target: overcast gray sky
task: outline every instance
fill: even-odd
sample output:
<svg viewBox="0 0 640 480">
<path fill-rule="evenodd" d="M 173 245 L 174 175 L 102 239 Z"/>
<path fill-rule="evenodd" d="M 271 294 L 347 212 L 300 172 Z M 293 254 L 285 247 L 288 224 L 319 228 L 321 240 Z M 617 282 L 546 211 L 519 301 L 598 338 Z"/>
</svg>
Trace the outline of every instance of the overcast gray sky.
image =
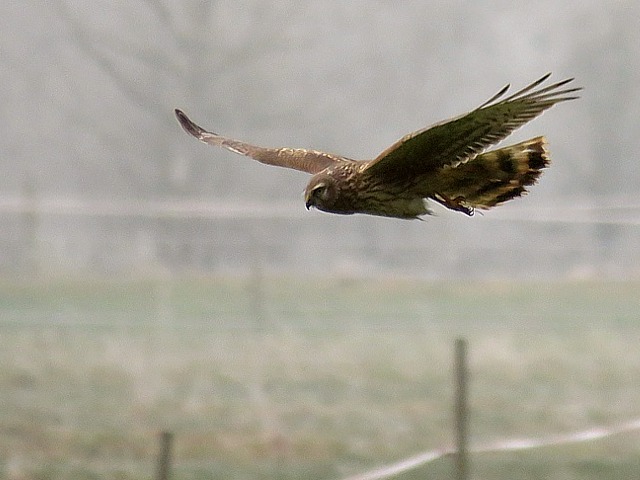
<svg viewBox="0 0 640 480">
<path fill-rule="evenodd" d="M 560 105 L 514 134 L 514 141 L 542 134 L 548 136 L 553 164 L 529 196 L 488 213 L 483 221 L 442 211 L 437 218 L 409 225 L 383 219 L 316 218 L 320 213 L 307 213 L 308 227 L 296 227 L 299 231 L 340 232 L 343 237 L 364 241 L 371 236 L 383 246 L 386 238 L 409 239 L 410 249 L 442 248 L 442 231 L 453 237 L 461 250 L 504 241 L 499 250 L 522 244 L 522 228 L 521 224 L 496 225 L 499 218 L 614 220 L 616 230 L 603 233 L 600 225 L 577 230 L 559 224 L 534 234 L 541 244 L 586 244 L 578 254 L 597 257 L 602 249 L 620 248 L 620 259 L 610 255 L 605 262 L 614 269 L 628 267 L 623 255 L 637 237 L 638 204 L 640 129 L 636 116 L 640 105 L 639 3 L 631 1 L 601 2 L 387 2 L 293 1 L 203 2 L 199 1 L 114 3 L 59 0 L 52 2 L 4 2 L 0 8 L 2 27 L 2 120 L 0 197 L 23 196 L 26 184 L 42 199 L 65 197 L 77 201 L 114 200 L 201 199 L 244 204 L 251 202 L 302 209 L 301 193 L 308 179 L 301 173 L 271 168 L 201 145 L 184 135 L 173 119 L 173 109 L 180 106 L 202 124 L 224 134 L 263 145 L 309 147 L 338 153 L 354 158 L 371 158 L 405 133 L 474 108 L 509 81 L 517 89 L 551 70 L 557 80 L 572 76 L 585 88 L 582 100 Z M 279 238 L 304 251 L 303 235 L 266 223 L 258 236 Z M 636 205 L 636 210 L 623 217 L 583 209 Z M 55 226 L 40 229 L 40 236 L 58 235 Z M 550 228 L 562 230 L 560 236 L 548 237 Z M 330 243 L 332 234 L 320 235 L 321 243 Z M 371 260 L 374 264 L 394 261 L 379 257 Z"/>
</svg>

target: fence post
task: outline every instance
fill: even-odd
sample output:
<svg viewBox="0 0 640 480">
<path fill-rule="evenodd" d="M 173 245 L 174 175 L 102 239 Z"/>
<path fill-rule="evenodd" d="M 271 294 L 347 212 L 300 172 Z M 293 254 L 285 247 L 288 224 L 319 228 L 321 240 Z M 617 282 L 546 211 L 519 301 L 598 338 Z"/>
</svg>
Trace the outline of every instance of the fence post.
<svg viewBox="0 0 640 480">
<path fill-rule="evenodd" d="M 456 452 L 454 456 L 455 460 L 455 476 L 456 480 L 467 480 L 469 476 L 469 467 L 467 455 L 468 412 L 467 403 L 468 384 L 467 361 L 467 341 L 461 337 L 455 340 L 455 358 L 454 365 L 455 387 L 455 396 L 454 417 Z"/>
<path fill-rule="evenodd" d="M 170 471 L 171 469 L 171 451 L 173 436 L 171 432 L 164 431 L 160 433 L 160 447 L 158 459 L 157 476 L 157 480 L 169 480 Z"/>
</svg>

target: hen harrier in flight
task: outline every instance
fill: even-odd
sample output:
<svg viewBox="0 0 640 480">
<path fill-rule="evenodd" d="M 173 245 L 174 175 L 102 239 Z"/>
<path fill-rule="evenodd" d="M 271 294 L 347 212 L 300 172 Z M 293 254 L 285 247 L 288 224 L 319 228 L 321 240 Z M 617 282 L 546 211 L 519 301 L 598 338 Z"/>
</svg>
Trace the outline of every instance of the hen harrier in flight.
<svg viewBox="0 0 640 480">
<path fill-rule="evenodd" d="M 431 199 L 450 209 L 472 215 L 475 209 L 487 209 L 522 195 L 528 186 L 533 185 L 549 161 L 545 138 L 541 136 L 510 146 L 486 152 L 487 148 L 501 141 L 515 130 L 557 103 L 578 98 L 572 94 L 582 88 L 562 88 L 574 78 L 540 87 L 550 73 L 509 97 L 501 99 L 508 89 L 508 84 L 482 105 L 466 114 L 406 135 L 372 160 L 358 161 L 341 156 L 313 150 L 285 148 L 264 148 L 228 138 L 205 130 L 194 123 L 179 109 L 174 110 L 178 120 L 185 131 L 199 140 L 252 158 L 264 164 L 290 168 L 313 174 L 305 192 L 306 207 L 339 214 L 358 213 L 408 219 L 414 219 L 431 212 L 427 205 L 427 199 Z"/>
</svg>

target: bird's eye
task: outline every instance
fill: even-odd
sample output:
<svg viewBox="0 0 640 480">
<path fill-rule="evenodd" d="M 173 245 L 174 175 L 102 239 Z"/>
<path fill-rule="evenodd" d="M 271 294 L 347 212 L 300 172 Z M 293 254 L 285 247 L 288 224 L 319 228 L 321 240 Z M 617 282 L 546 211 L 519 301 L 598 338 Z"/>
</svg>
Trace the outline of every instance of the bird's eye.
<svg viewBox="0 0 640 480">
<path fill-rule="evenodd" d="M 313 189 L 313 193 L 314 197 L 319 198 L 323 197 L 326 191 L 326 185 L 322 184 L 319 185 L 318 185 Z"/>
</svg>

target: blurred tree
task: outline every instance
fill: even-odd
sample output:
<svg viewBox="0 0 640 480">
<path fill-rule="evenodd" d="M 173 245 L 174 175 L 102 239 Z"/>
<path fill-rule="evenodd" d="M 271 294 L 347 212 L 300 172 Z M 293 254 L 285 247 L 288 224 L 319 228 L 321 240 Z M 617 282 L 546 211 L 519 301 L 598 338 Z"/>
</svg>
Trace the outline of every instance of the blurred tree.
<svg viewBox="0 0 640 480">
<path fill-rule="evenodd" d="M 208 162 L 189 155 L 173 117 L 173 107 L 205 106 L 203 111 L 218 119 L 225 106 L 215 100 L 224 96 L 226 87 L 233 84 L 264 57 L 293 47 L 279 28 L 274 28 L 282 18 L 289 18 L 297 12 L 285 11 L 259 1 L 250 2 L 242 11 L 225 11 L 225 7 L 216 2 L 201 0 L 188 0 L 181 2 L 145 1 L 132 4 L 103 4 L 98 11 L 86 11 L 79 3 L 68 0 L 57 0 L 55 7 L 68 32 L 68 40 L 102 72 L 128 104 L 127 110 L 120 113 L 122 121 L 116 123 L 121 129 L 114 131 L 112 122 L 102 114 L 105 98 L 93 105 L 72 110 L 70 121 L 73 127 L 83 129 L 100 138 L 136 194 L 156 196 L 192 195 L 213 189 L 223 192 L 229 183 L 224 174 L 206 175 Z M 241 99 L 233 106 L 239 110 L 250 101 Z M 122 158 L 123 152 L 137 152 L 136 158 Z M 260 110 L 260 105 L 251 104 L 252 111 Z M 254 80 L 254 88 L 260 84 Z"/>
<path fill-rule="evenodd" d="M 514 2 L 499 0 L 491 9 L 460 0 L 447 3 L 421 2 L 353 2 L 192 0 L 144 0 L 126 3 L 55 0 L 51 2 L 0 2 L 2 37 L 0 108 L 4 131 L 0 138 L 1 194 L 12 199 L 32 197 L 44 205 L 51 197 L 92 201 L 99 198 L 212 197 L 233 202 L 251 200 L 265 203 L 299 199 L 305 180 L 299 172 L 269 171 L 229 154 L 209 150 L 186 137 L 173 119 L 173 108 L 182 107 L 205 126 L 259 144 L 310 147 L 358 158 L 372 157 L 406 132 L 465 111 L 506 82 L 520 85 L 549 69 L 558 75 L 575 75 L 586 88 L 581 101 L 553 112 L 517 136 L 548 134 L 554 163 L 534 195 L 513 208 L 534 209 L 548 200 L 575 205 L 590 202 L 596 207 L 607 201 L 623 206 L 634 202 L 640 172 L 637 112 L 639 108 L 638 2 Z M 338 267 L 348 271 L 350 265 L 381 266 L 424 272 L 443 271 L 522 272 L 523 255 L 532 253 L 532 235 L 552 239 L 539 242 L 572 263 L 631 265 L 637 241 L 636 229 L 594 225 L 609 214 L 594 211 L 594 223 L 580 228 L 553 225 L 543 233 L 538 224 L 501 230 L 485 221 L 463 222 L 449 215 L 417 225 L 358 218 L 305 217 L 296 237 L 290 222 L 279 223 L 265 217 L 264 235 L 285 254 L 265 257 L 281 265 L 289 253 L 301 265 L 310 265 L 309 244 L 320 252 L 341 252 Z M 15 234 L 22 224 L 3 228 L 3 252 L 16 242 L 24 247 L 36 230 L 51 257 L 64 250 L 80 264 L 91 257 L 90 247 L 108 262 L 115 256 L 106 246 L 120 245 L 123 259 L 132 252 L 131 231 L 150 244 L 141 249 L 154 256 L 153 241 L 171 242 L 176 252 L 201 234 L 197 249 L 206 250 L 212 266 L 221 258 L 244 266 L 251 257 L 233 248 L 219 254 L 230 237 L 235 242 L 255 226 L 255 219 L 245 220 L 233 235 L 226 224 L 205 229 L 203 222 L 174 219 L 158 228 L 157 220 L 144 217 L 64 216 L 53 214 L 25 221 L 25 234 Z M 540 270 L 562 271 L 548 255 Z M 408 264 L 401 248 L 417 253 Z M 336 265 L 317 264 L 323 273 Z M 189 254 L 176 254 L 176 265 Z M 424 252 L 447 252 L 435 257 Z"/>
<path fill-rule="evenodd" d="M 592 79 L 591 87 L 586 90 L 584 124 L 587 155 L 574 159 L 576 171 L 582 173 L 581 188 L 591 196 L 590 202 L 594 208 L 592 229 L 593 257 L 589 261 L 598 272 L 613 274 L 610 267 L 619 261 L 619 252 L 626 247 L 620 243 L 623 239 L 624 226 L 606 222 L 611 212 L 601 207 L 612 206 L 623 207 L 628 203 L 637 205 L 637 179 L 640 174 L 640 165 L 636 158 L 640 144 L 638 130 L 637 113 L 640 108 L 640 98 L 637 93 L 640 76 L 640 59 L 631 45 L 640 46 L 640 33 L 635 15 L 629 15 L 629 5 L 620 2 L 602 7 L 604 14 L 597 16 L 582 16 L 578 19 L 586 28 L 576 29 L 580 38 L 580 48 L 577 53 L 577 65 L 582 71 L 575 74 Z"/>
</svg>

